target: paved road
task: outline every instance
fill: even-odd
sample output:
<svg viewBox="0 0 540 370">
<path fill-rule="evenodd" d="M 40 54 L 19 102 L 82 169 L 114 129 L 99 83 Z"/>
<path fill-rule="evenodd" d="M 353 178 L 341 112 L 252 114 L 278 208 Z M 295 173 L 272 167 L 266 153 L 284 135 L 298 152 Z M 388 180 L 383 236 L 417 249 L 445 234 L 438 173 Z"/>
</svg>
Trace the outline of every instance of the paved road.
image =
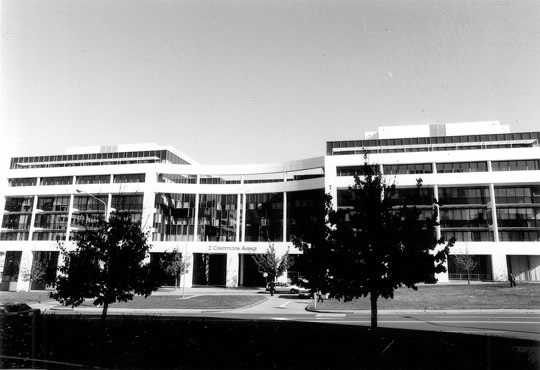
<svg viewBox="0 0 540 370">
<path fill-rule="evenodd" d="M 510 337 L 540 341 L 540 310 L 531 310 L 527 312 L 521 310 L 449 311 L 430 311 L 410 310 L 408 311 L 380 311 L 378 321 L 380 327 L 464 333 Z M 110 309 L 109 314 L 152 314 L 164 316 L 207 317 L 257 320 L 300 321 L 316 323 L 327 323 L 339 325 L 353 325 L 370 326 L 370 311 L 330 312 L 316 312 L 306 311 L 306 307 L 311 301 L 307 299 L 301 299 L 294 295 L 274 295 L 263 302 L 246 308 L 230 310 L 155 310 L 133 309 Z M 101 312 L 100 308 L 75 309 L 76 313 L 97 314 Z M 48 313 L 65 314 L 73 314 L 73 310 L 48 310 Z"/>
<path fill-rule="evenodd" d="M 540 341 L 540 311 L 525 313 L 518 310 L 509 310 L 503 311 L 491 310 L 489 311 L 439 311 L 433 312 L 411 311 L 394 312 L 390 311 L 380 311 L 378 321 L 379 327 L 399 328 L 421 330 L 467 333 L 483 335 L 490 335 L 528 339 Z M 361 311 L 341 313 L 327 312 L 310 312 L 305 310 L 308 300 L 285 295 L 271 297 L 267 301 L 249 308 L 217 313 L 205 313 L 204 316 L 246 319 L 266 319 L 282 321 L 304 321 L 308 322 L 370 326 L 370 311 Z"/>
</svg>

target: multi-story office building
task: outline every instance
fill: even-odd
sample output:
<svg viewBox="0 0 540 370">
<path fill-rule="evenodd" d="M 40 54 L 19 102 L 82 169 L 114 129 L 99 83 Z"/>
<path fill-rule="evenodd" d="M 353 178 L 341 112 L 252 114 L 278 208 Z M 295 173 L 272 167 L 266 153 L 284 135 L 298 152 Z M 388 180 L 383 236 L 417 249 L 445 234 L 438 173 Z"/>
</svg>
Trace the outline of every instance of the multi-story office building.
<svg viewBox="0 0 540 370">
<path fill-rule="evenodd" d="M 109 210 L 129 211 L 151 234 L 152 255 L 175 249 L 183 254 L 190 263 L 189 271 L 185 276 L 185 286 L 211 285 L 232 286 L 264 285 L 264 280 L 249 254 L 265 253 L 271 242 L 279 253 L 298 254 L 291 242 L 292 235 L 299 235 L 313 224 L 322 224 L 323 193 L 331 193 L 336 207 L 348 207 L 347 187 L 353 182 L 353 175 L 366 159 L 379 168 L 389 182 L 396 181 L 399 198 L 415 187 L 417 178 L 422 177 L 425 202 L 419 206 L 430 212 L 433 197 L 440 200 L 440 235 L 457 238 L 452 254 L 470 254 L 480 263 L 472 276 L 480 280 L 506 280 L 510 270 L 520 280 L 540 280 L 540 132 L 510 133 L 509 127 L 495 122 L 383 127 L 361 140 L 328 142 L 326 156 L 277 164 L 223 165 L 201 165 L 172 148 L 149 144 L 67 149 L 66 154 L 12 158 L 7 178 L 3 183 L 0 207 L 3 213 L 0 235 L 1 290 L 21 290 L 45 288 L 39 282 L 29 283 L 28 277 L 36 266 L 45 266 L 53 274 L 58 262 L 58 242 L 68 243 L 73 234 L 90 227 Z M 463 278 L 461 268 L 450 258 L 447 272 L 439 277 L 440 282 Z"/>
</svg>

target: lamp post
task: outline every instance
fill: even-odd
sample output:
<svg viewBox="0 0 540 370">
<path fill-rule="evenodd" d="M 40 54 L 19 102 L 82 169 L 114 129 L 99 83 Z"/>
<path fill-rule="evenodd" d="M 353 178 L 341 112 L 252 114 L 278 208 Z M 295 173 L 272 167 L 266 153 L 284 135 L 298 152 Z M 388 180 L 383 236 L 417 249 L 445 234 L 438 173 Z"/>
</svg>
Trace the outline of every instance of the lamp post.
<svg viewBox="0 0 540 370">
<path fill-rule="evenodd" d="M 78 193 L 82 193 L 86 194 L 100 202 L 104 205 L 105 213 L 105 220 L 107 223 L 109 216 L 107 203 L 93 195 L 85 191 L 78 189 L 76 189 L 77 194 Z"/>
</svg>

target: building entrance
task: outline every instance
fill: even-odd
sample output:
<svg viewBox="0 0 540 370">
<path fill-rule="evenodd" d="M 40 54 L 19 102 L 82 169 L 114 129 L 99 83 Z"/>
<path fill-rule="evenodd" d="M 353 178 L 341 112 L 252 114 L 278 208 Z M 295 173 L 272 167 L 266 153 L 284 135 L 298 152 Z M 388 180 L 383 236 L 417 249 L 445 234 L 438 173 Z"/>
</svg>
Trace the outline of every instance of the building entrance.
<svg viewBox="0 0 540 370">
<path fill-rule="evenodd" d="M 193 253 L 193 286 L 226 286 L 226 280 L 227 254 L 215 254 Z"/>
<path fill-rule="evenodd" d="M 17 280 L 18 282 L 20 264 L 22 255 L 22 251 L 7 251 L 5 255 L 4 261 L 0 286 L 0 291 L 12 291 L 16 290 Z"/>
<path fill-rule="evenodd" d="M 47 284 L 53 281 L 56 276 L 56 274 L 59 256 L 59 252 L 49 251 L 33 251 L 33 258 L 30 276 L 31 284 L 30 290 L 44 290 L 47 288 Z"/>
<path fill-rule="evenodd" d="M 239 285 L 246 287 L 266 287 L 266 278 L 258 270 L 257 264 L 252 257 L 252 255 L 243 254 L 239 254 L 239 268 L 240 274 Z"/>
<path fill-rule="evenodd" d="M 540 281 L 540 256 L 516 255 L 508 255 L 507 258 L 508 273 L 512 272 L 514 275 L 516 280 L 521 281 Z"/>
<path fill-rule="evenodd" d="M 469 279 L 473 281 L 488 281 L 492 280 L 491 256 L 483 255 L 465 255 L 464 262 L 459 262 L 456 257 L 456 255 L 450 255 L 448 258 L 448 270 L 449 280 L 467 280 L 467 272 L 464 265 L 465 261 L 469 260 L 475 263 L 474 267 L 469 274 Z"/>
</svg>

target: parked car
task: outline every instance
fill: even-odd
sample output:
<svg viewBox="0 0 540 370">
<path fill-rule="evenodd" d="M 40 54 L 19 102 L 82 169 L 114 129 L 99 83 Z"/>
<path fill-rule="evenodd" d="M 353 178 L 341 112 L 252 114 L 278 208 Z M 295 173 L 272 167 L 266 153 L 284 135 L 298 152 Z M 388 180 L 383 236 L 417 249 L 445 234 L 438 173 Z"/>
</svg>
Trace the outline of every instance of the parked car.
<svg viewBox="0 0 540 370">
<path fill-rule="evenodd" d="M 16 316 L 20 317 L 38 315 L 40 314 L 40 309 L 33 308 L 28 305 L 29 304 L 17 302 L 7 302 L 3 303 L 0 303 L 0 316 L 5 317 L 9 317 Z"/>
<path fill-rule="evenodd" d="M 305 297 L 309 298 L 313 297 L 313 292 L 312 292 L 308 282 L 306 279 L 300 279 L 297 284 L 299 287 L 300 288 L 299 293 L 299 297 L 305 298 Z"/>
<path fill-rule="evenodd" d="M 287 283 L 281 282 L 275 282 L 275 286 L 274 289 L 275 293 L 284 293 L 297 294 L 301 295 L 310 294 L 310 290 L 307 288 L 297 284 L 294 284 L 286 282 Z M 266 288 L 266 292 L 270 290 L 269 284 L 267 284 Z"/>
</svg>

